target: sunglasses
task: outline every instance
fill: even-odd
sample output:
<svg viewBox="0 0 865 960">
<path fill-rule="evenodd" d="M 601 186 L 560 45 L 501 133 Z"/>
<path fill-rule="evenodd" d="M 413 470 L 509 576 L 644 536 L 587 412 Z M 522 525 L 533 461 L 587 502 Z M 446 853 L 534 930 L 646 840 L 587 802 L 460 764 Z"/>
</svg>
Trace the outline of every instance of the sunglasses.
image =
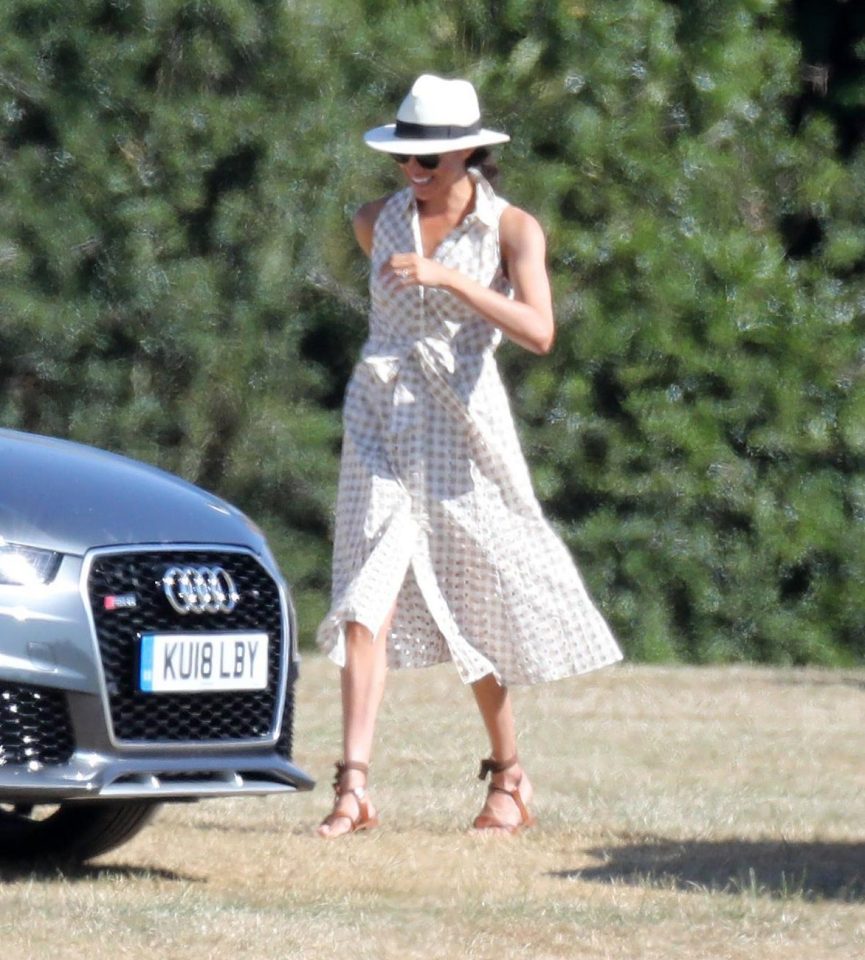
<svg viewBox="0 0 865 960">
<path fill-rule="evenodd" d="M 433 170 L 437 168 L 440 162 L 441 158 L 440 154 L 429 154 L 425 155 L 414 155 L 414 158 L 423 169 L 429 170 Z M 412 155 L 393 153 L 391 155 L 398 165 L 405 165 L 412 159 Z"/>
</svg>

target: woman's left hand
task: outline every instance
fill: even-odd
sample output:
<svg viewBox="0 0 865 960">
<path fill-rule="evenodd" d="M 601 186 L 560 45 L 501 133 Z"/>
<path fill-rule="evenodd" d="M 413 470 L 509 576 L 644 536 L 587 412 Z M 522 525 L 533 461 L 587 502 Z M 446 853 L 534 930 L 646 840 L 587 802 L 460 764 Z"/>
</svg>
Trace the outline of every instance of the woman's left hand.
<svg viewBox="0 0 865 960">
<path fill-rule="evenodd" d="M 422 257 L 415 253 L 398 253 L 391 256 L 382 267 L 382 275 L 391 277 L 400 285 L 404 287 L 413 286 L 425 286 L 434 287 L 444 285 L 450 269 L 433 260 Z"/>
</svg>

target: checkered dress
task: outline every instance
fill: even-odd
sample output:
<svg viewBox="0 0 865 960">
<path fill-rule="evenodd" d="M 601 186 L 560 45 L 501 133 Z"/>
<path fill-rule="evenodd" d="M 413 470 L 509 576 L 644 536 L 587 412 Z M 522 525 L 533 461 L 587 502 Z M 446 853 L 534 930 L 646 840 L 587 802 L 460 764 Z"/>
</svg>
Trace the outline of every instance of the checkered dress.
<svg viewBox="0 0 865 960">
<path fill-rule="evenodd" d="M 393 252 L 422 251 L 418 215 L 410 188 L 394 194 L 382 209 L 374 228 L 370 289 L 372 303 L 369 338 L 348 386 L 344 411 L 344 437 L 336 514 L 332 607 L 318 631 L 318 643 L 341 666 L 345 661 L 345 623 L 358 620 L 376 635 L 396 599 L 396 609 L 388 638 L 388 664 L 393 668 L 425 666 L 452 658 L 464 682 L 471 683 L 492 672 L 501 684 L 537 683 L 590 671 L 622 659 L 617 643 L 587 595 L 571 556 L 545 520 L 534 495 L 494 357 L 501 333 L 448 291 L 382 282 L 380 268 Z M 434 258 L 505 294 L 510 292 L 501 268 L 497 222 L 506 205 L 478 174 L 475 209 L 438 247 Z"/>
</svg>

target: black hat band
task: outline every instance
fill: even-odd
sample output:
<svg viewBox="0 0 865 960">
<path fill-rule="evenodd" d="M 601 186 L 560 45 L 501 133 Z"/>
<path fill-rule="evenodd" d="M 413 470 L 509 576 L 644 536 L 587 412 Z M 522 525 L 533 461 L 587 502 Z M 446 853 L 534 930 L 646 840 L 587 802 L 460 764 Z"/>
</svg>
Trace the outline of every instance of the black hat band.
<svg viewBox="0 0 865 960">
<path fill-rule="evenodd" d="M 420 140 L 427 139 L 456 139 L 481 133 L 481 123 L 478 121 L 469 126 L 449 125 L 427 125 L 397 120 L 395 127 L 395 137 L 399 138 Z"/>
</svg>

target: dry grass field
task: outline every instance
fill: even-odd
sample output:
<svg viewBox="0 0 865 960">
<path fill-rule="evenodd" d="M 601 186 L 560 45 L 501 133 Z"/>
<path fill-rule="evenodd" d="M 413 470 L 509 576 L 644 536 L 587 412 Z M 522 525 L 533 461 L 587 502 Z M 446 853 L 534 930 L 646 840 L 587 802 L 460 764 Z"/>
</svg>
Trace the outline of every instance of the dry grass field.
<svg viewBox="0 0 865 960">
<path fill-rule="evenodd" d="M 310 833 L 329 805 L 330 764 L 338 755 L 337 671 L 316 656 L 307 656 L 299 688 L 295 759 L 321 781 L 311 795 L 166 807 L 135 841 L 73 874 L 0 871 L 0 938 L 3 960 L 72 960 L 259 958 L 394 958 L 572 958 L 726 960 L 850 960 L 865 954 L 865 671 L 621 667 L 581 679 L 515 692 L 522 733 L 521 751 L 536 785 L 537 828 L 517 838 L 478 837 L 465 830 L 480 805 L 484 789 L 474 776 L 485 745 L 470 696 L 447 667 L 391 675 L 374 768 L 374 794 L 385 822 L 377 832 L 327 844 Z"/>
</svg>

